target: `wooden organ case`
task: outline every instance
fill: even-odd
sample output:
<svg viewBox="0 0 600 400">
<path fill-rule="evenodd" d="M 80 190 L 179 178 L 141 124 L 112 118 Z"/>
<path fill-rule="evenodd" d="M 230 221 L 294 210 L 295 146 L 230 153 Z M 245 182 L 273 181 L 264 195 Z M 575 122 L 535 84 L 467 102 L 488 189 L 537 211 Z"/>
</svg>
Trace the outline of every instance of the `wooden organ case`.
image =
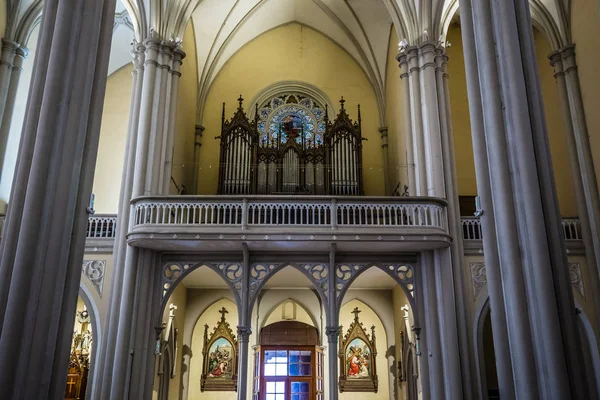
<svg viewBox="0 0 600 400">
<path fill-rule="evenodd" d="M 286 96 L 284 106 L 288 107 L 276 123 L 270 120 L 270 131 L 262 135 L 258 128 L 259 115 L 257 106 L 254 120 L 250 121 L 243 109 L 243 97 L 238 98 L 238 107 L 233 117 L 229 120 L 225 120 L 225 103 L 223 103 L 222 124 L 221 135 L 216 138 L 220 140 L 219 194 L 299 194 L 322 195 L 363 195 L 362 164 L 362 140 L 360 106 L 358 104 L 358 121 L 352 122 L 344 106 L 345 100 L 340 100 L 340 111 L 334 121 L 329 121 L 327 107 L 325 107 L 323 121 L 319 122 L 324 132 L 320 135 L 305 134 L 306 129 L 314 129 L 314 123 L 309 116 L 294 114 L 294 110 L 300 110 L 299 106 L 294 105 L 298 100 L 294 95 Z"/>
</svg>

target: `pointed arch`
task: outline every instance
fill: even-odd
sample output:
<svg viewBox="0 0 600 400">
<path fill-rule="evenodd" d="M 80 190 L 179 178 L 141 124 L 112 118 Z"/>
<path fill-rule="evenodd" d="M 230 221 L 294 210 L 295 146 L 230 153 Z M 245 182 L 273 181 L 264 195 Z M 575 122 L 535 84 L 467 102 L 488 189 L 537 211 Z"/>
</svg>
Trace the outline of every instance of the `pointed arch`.
<svg viewBox="0 0 600 400">
<path fill-rule="evenodd" d="M 404 291 L 412 309 L 416 311 L 416 306 L 414 294 L 415 287 L 414 268 L 413 264 L 409 263 L 337 263 L 335 269 L 335 283 L 336 300 L 339 308 L 348 289 L 358 276 L 368 269 L 374 267 L 380 269 L 392 277 L 400 286 Z"/>
<path fill-rule="evenodd" d="M 298 306 L 309 316 L 311 321 L 313 325 L 317 330 L 320 338 L 320 331 L 319 327 L 320 325 L 317 320 L 315 314 L 314 316 L 307 306 L 300 301 L 296 299 L 292 296 L 282 300 L 270 308 L 268 312 L 265 313 L 261 323 L 260 327 L 258 327 L 258 331 L 263 328 L 270 317 L 278 308 L 287 302 L 293 302 Z"/>
<path fill-rule="evenodd" d="M 287 267 L 291 267 L 301 272 L 311 281 L 319 296 L 320 301 L 325 305 L 327 301 L 327 293 L 329 281 L 329 269 L 327 263 L 287 263 L 253 263 L 250 268 L 249 310 L 253 310 L 252 309 L 260 292 L 269 279 L 279 271 Z"/>
</svg>

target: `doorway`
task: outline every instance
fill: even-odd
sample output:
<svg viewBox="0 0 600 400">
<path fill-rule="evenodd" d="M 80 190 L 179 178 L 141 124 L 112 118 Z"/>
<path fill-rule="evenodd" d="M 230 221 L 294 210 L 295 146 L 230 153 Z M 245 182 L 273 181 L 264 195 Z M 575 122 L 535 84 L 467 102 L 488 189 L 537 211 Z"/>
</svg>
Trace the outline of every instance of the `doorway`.
<svg viewBox="0 0 600 400">
<path fill-rule="evenodd" d="M 322 350 L 318 343 L 318 336 L 316 328 L 303 323 L 291 321 L 272 323 L 261 330 L 261 344 L 256 349 L 254 399 L 261 400 L 323 400 L 323 355 Z"/>
</svg>

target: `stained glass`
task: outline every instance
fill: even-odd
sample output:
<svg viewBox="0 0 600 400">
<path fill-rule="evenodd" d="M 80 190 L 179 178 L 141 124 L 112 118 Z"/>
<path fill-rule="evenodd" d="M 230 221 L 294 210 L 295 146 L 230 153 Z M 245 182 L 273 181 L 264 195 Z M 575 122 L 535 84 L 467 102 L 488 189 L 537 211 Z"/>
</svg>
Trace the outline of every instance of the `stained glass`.
<svg viewBox="0 0 600 400">
<path fill-rule="evenodd" d="M 326 129 L 324 108 L 319 102 L 312 98 L 296 93 L 289 93 L 276 96 L 267 101 L 259 108 L 257 126 L 261 139 L 261 144 L 285 143 L 289 140 L 295 140 L 299 145 L 304 141 L 306 145 L 321 145 L 323 141 L 323 135 Z"/>
</svg>

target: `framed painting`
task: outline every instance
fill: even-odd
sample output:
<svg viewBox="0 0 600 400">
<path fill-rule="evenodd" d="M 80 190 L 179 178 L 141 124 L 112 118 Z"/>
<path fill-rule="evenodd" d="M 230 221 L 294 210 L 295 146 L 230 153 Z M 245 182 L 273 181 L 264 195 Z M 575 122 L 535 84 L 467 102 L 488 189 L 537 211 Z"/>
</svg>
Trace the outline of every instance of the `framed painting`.
<svg viewBox="0 0 600 400">
<path fill-rule="evenodd" d="M 356 316 L 344 336 L 340 331 L 339 349 L 340 369 L 339 387 L 341 392 L 377 392 L 378 385 L 378 381 L 375 362 L 377 354 L 375 340 L 375 328 L 371 326 L 371 334 L 369 335 L 359 320 L 358 314 L 360 313 L 360 309 L 356 308 L 352 312 Z"/>
<path fill-rule="evenodd" d="M 237 391 L 237 372 L 238 346 L 236 338 L 232 331 L 230 326 L 225 317 L 228 312 L 224 307 L 219 312 L 222 314 L 221 319 L 214 328 L 211 335 L 208 334 L 209 326 L 205 324 L 203 354 L 203 372 L 201 378 L 201 391 Z"/>
</svg>

